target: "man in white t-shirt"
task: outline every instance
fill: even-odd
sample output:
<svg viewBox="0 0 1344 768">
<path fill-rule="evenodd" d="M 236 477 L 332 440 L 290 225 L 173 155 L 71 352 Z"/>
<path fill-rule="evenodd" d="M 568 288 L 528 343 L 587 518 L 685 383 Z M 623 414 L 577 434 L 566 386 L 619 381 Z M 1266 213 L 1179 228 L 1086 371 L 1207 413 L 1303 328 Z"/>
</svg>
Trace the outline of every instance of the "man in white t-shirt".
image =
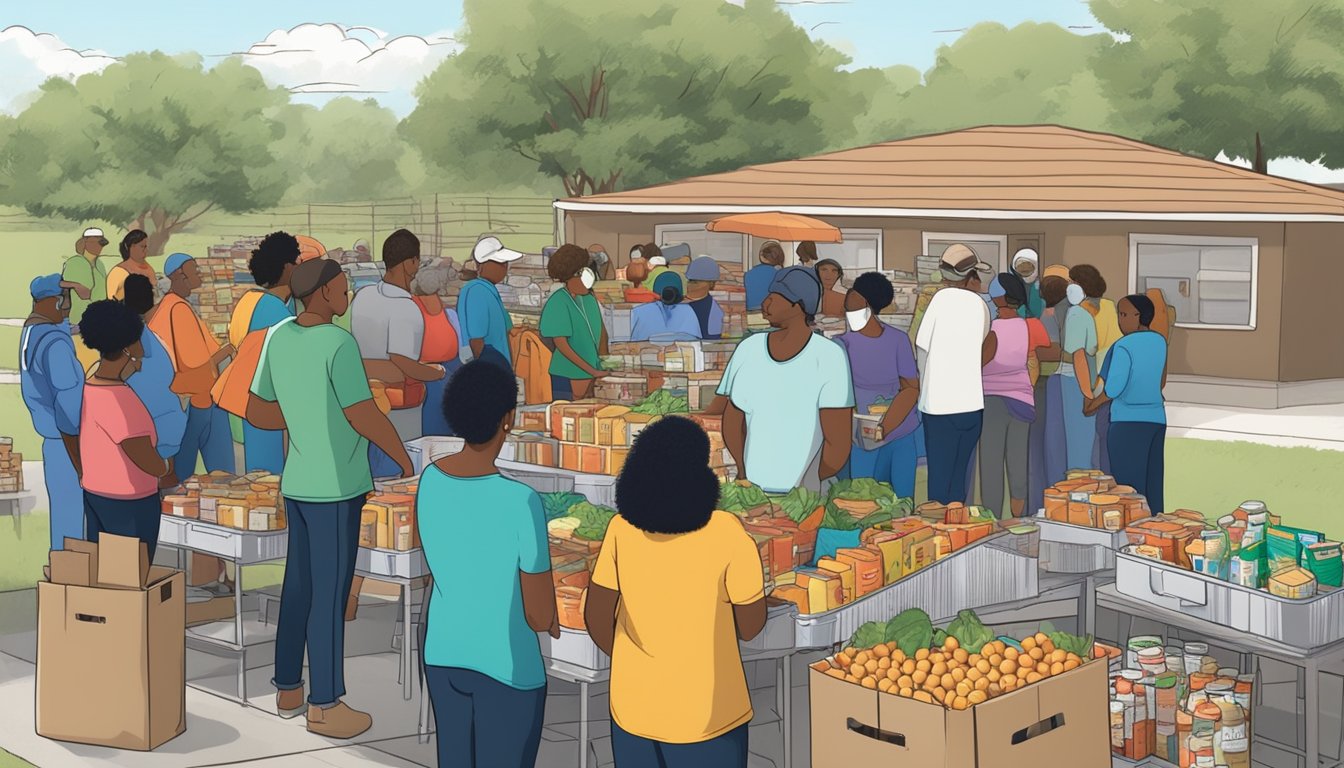
<svg viewBox="0 0 1344 768">
<path fill-rule="evenodd" d="M 943 253 L 939 266 L 945 287 L 934 295 L 922 319 L 915 342 L 921 378 L 919 404 L 925 434 L 929 500 L 945 503 L 966 501 L 969 469 L 981 433 L 984 402 L 981 372 L 984 362 L 984 346 L 990 327 L 989 309 L 980 295 L 981 273 L 990 273 L 993 267 L 981 261 L 972 249 L 962 244 L 953 244 Z"/>
<path fill-rule="evenodd" d="M 848 358 L 843 348 L 808 328 L 818 309 L 822 287 L 814 272 L 801 266 L 777 271 L 761 309 L 774 330 L 746 337 L 735 349 L 716 393 L 728 399 L 723 418 L 724 441 L 738 468 L 738 478 L 750 480 L 768 493 L 785 493 L 799 486 L 818 491 L 845 466 L 852 440 L 852 413 L 854 402 Z"/>
</svg>

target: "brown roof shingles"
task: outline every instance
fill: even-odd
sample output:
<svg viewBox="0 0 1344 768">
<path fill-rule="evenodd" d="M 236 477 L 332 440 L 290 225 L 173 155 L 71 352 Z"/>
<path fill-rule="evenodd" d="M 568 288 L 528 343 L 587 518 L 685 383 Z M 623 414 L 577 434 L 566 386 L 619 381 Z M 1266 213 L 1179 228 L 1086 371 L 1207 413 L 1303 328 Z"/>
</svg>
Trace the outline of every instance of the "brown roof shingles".
<svg viewBox="0 0 1344 768">
<path fill-rule="evenodd" d="M 678 181 L 650 187 L 565 201 L 626 206 L 760 206 L 780 208 L 855 208 L 923 210 L 1229 214 L 1311 216 L 1344 216 L 1344 192 L 1271 176 L 1110 135 L 1054 126 L 991 126 L 901 140 Z"/>
</svg>

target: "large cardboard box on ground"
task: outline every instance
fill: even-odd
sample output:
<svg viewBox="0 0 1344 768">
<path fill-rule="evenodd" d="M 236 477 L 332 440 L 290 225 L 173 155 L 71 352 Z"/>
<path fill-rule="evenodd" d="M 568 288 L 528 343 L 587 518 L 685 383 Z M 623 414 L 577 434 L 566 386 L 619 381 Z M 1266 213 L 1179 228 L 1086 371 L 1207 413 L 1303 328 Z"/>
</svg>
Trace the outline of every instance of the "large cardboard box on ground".
<svg viewBox="0 0 1344 768">
<path fill-rule="evenodd" d="M 1075 670 L 1032 684 L 960 712 L 873 690 L 832 677 L 814 669 L 810 671 L 812 767 L 817 768 L 848 768 L 852 766 L 879 766 L 883 768 L 1041 768 L 1066 765 L 1070 768 L 1110 768 L 1111 760 L 1109 733 L 1107 665 L 1104 661 L 1089 663 Z"/>
<path fill-rule="evenodd" d="M 78 581 L 91 572 L 136 586 L 82 585 L 43 581 L 38 584 L 38 644 L 36 667 L 36 732 L 51 739 L 124 749 L 151 750 L 185 731 L 185 581 L 182 572 L 152 566 L 141 581 L 143 546 L 127 546 L 125 539 L 102 534 L 102 547 L 84 546 L 95 551 L 96 566 L 88 572 L 79 570 Z M 51 574 L 60 577 L 55 566 Z"/>
</svg>

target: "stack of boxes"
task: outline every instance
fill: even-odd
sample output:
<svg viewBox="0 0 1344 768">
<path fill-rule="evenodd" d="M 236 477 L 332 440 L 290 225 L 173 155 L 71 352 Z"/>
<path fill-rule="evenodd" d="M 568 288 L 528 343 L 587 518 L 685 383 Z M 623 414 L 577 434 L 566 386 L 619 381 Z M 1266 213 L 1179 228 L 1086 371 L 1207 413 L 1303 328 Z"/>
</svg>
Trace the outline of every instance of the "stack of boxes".
<svg viewBox="0 0 1344 768">
<path fill-rule="evenodd" d="M 193 293 L 191 300 L 204 323 L 219 340 L 226 339 L 229 322 L 238 299 L 256 285 L 248 269 L 251 252 L 260 245 L 261 238 L 243 238 L 231 245 L 210 246 L 205 257 L 196 259 L 203 283 L 202 287 Z"/>
<path fill-rule="evenodd" d="M 23 490 L 22 463 L 23 459 L 22 454 L 13 451 L 13 440 L 9 437 L 0 437 L 0 493 L 16 493 Z"/>
<path fill-rule="evenodd" d="M 614 405 L 593 401 L 570 403 L 553 403 L 549 410 L 548 423 L 550 436 L 559 442 L 557 453 L 557 464 L 559 468 L 582 473 L 616 475 L 623 467 L 631 440 L 631 425 L 648 424 L 649 417 L 632 413 L 628 406 Z"/>
<path fill-rule="evenodd" d="M 1121 531 L 1130 525 L 1149 518 L 1151 513 L 1145 498 L 1132 487 L 1118 485 L 1113 478 L 1097 470 L 1071 470 L 1065 480 L 1046 490 L 1044 497 L 1045 517 L 1053 521 L 1114 531 Z"/>
<path fill-rule="evenodd" d="M 414 482 L 394 487 L 387 487 L 369 496 L 362 508 L 359 533 L 359 546 L 396 551 L 411 551 L 420 547 L 416 517 L 416 486 Z"/>
<path fill-rule="evenodd" d="M 283 499 L 280 493 L 280 477 L 262 471 L 239 476 L 223 472 L 213 472 L 207 475 L 194 476 L 184 481 L 185 494 L 164 496 L 161 503 L 162 514 L 193 519 L 234 529 L 259 532 L 280 530 L 286 527 Z"/>
</svg>

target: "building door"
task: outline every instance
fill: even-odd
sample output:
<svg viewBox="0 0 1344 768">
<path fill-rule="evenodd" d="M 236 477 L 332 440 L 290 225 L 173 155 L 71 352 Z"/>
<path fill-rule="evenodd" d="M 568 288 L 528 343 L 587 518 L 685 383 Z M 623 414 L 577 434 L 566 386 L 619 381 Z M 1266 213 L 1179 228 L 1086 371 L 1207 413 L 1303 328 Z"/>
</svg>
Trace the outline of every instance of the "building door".
<svg viewBox="0 0 1344 768">
<path fill-rule="evenodd" d="M 1007 269 L 1012 270 L 1012 260 L 1018 251 L 1028 247 L 1038 253 L 1038 270 L 1043 271 L 1046 265 L 1044 261 L 1043 247 L 1043 234 L 1012 234 L 1008 236 L 1008 264 Z"/>
</svg>

